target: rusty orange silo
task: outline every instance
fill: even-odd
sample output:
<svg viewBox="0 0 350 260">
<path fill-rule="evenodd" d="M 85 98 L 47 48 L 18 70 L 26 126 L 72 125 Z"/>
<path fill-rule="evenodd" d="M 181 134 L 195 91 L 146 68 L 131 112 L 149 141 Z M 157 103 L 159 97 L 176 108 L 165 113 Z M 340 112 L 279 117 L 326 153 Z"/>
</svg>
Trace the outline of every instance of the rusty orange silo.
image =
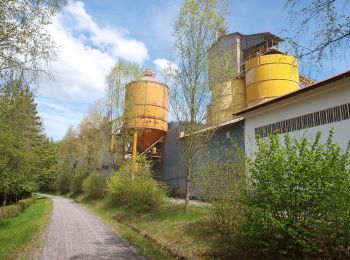
<svg viewBox="0 0 350 260">
<path fill-rule="evenodd" d="M 125 96 L 124 126 L 126 130 L 134 135 L 134 146 L 137 146 L 137 152 L 142 153 L 154 146 L 156 142 L 164 137 L 166 132 L 168 129 L 168 97 L 169 91 L 168 87 L 157 79 L 151 69 L 146 69 L 142 77 L 135 81 L 130 82 L 126 85 Z"/>
</svg>

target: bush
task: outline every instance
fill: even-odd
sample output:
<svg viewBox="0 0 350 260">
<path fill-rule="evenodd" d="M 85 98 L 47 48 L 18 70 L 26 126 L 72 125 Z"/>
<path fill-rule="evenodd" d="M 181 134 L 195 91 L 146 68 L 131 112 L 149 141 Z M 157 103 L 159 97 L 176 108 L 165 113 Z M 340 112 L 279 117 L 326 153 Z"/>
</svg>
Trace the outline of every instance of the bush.
<svg viewBox="0 0 350 260">
<path fill-rule="evenodd" d="M 71 174 L 65 173 L 61 173 L 57 179 L 56 182 L 56 189 L 57 191 L 63 193 L 61 194 L 65 194 L 69 192 L 70 192 L 71 180 L 72 179 Z"/>
<path fill-rule="evenodd" d="M 11 217 L 15 217 L 15 216 L 19 215 L 22 209 L 21 205 L 17 204 L 13 205 L 12 205 L 1 207 L 0 208 L 0 220 Z"/>
<path fill-rule="evenodd" d="M 2 207 L 0 207 L 0 220 L 11 217 L 14 217 L 20 214 L 22 210 L 29 207 L 37 198 L 38 197 L 32 197 L 30 198 L 24 199 L 19 201 L 18 204 L 10 205 Z"/>
<path fill-rule="evenodd" d="M 258 151 L 254 160 L 249 163 L 250 179 L 250 191 L 248 195 L 248 202 L 249 210 L 247 216 L 246 231 L 254 245 L 259 247 L 263 251 L 275 256 L 277 254 L 284 257 L 302 258 L 307 257 L 324 258 L 344 258 L 349 257 L 350 236 L 350 189 L 349 148 L 344 154 L 339 147 L 332 142 L 333 131 L 331 131 L 326 144 L 320 144 L 320 132 L 316 137 L 314 142 L 310 143 L 304 138 L 300 140 L 291 140 L 287 134 L 282 145 L 277 136 L 273 135 L 267 140 L 261 138 L 257 141 Z"/>
<path fill-rule="evenodd" d="M 242 225 L 245 221 L 245 207 L 243 197 L 245 190 L 247 186 L 246 182 L 245 161 L 245 155 L 243 150 L 235 143 L 233 143 L 233 149 L 228 150 L 224 148 L 221 149 L 216 153 L 210 150 L 206 157 L 206 163 L 203 163 L 196 180 L 199 190 L 201 198 L 211 203 L 209 210 L 209 220 L 221 234 L 227 238 L 234 238 L 240 234 Z"/>
<path fill-rule="evenodd" d="M 37 197 L 35 196 L 33 196 L 33 197 L 21 200 L 18 202 L 22 209 L 22 210 L 29 207 L 32 204 L 36 201 Z"/>
<path fill-rule="evenodd" d="M 89 175 L 83 182 L 82 188 L 84 193 L 89 197 L 92 198 L 101 198 L 104 196 L 104 192 L 105 188 L 106 178 L 101 175 L 102 174 L 97 173 L 93 173 Z"/>
<path fill-rule="evenodd" d="M 140 211 L 145 211 L 159 209 L 166 204 L 168 198 L 166 194 L 166 188 L 161 184 L 152 178 L 151 164 L 143 158 L 141 158 L 136 161 L 136 166 L 133 166 L 133 162 L 129 160 L 122 166 L 118 172 L 111 176 L 107 183 L 107 192 L 112 203 L 118 205 L 136 209 Z M 134 170 L 134 178 L 131 176 Z"/>
<path fill-rule="evenodd" d="M 75 173 L 71 181 L 70 190 L 73 194 L 79 194 L 83 192 L 83 184 L 84 180 L 88 175 L 87 171 L 83 169 L 80 170 L 76 172 Z"/>
</svg>

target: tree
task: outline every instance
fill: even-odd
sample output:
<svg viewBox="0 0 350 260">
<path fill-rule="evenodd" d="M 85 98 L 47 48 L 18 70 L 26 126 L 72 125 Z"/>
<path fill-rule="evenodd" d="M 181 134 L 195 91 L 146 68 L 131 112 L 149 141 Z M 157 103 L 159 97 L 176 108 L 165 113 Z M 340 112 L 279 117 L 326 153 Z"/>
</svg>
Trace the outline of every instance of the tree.
<svg viewBox="0 0 350 260">
<path fill-rule="evenodd" d="M 108 149 L 109 140 L 106 136 L 106 129 L 108 129 L 108 120 L 103 115 L 103 109 L 100 100 L 91 106 L 90 109 L 89 114 L 81 121 L 77 130 L 74 130 L 71 126 L 68 130 L 62 141 L 58 145 L 58 154 L 57 152 L 58 167 L 60 174 L 70 174 L 72 178 L 76 174 L 80 171 L 87 172 L 91 172 L 97 169 L 100 169 L 104 166 L 109 164 L 107 153 Z"/>
<path fill-rule="evenodd" d="M 111 113 L 112 118 L 118 118 L 123 115 L 124 107 L 125 85 L 131 81 L 141 77 L 142 73 L 140 65 L 136 63 L 128 63 L 122 60 L 118 60 L 111 69 L 107 76 L 105 80 L 106 84 L 106 98 L 105 96 L 107 108 Z"/>
<path fill-rule="evenodd" d="M 28 79 L 35 79 L 44 71 L 50 61 L 54 58 L 56 46 L 47 30 L 47 26 L 51 23 L 53 16 L 58 13 L 66 2 L 66 0 L 2 0 L 0 3 L 0 81 L 7 81 L 13 78 L 17 78 L 24 75 Z"/>
<path fill-rule="evenodd" d="M 58 159 L 58 168 L 60 173 L 67 173 L 73 171 L 77 166 L 79 159 L 80 144 L 79 144 L 77 135 L 74 130 L 73 127 L 69 127 L 64 137 L 58 144 L 57 161 Z"/>
<path fill-rule="evenodd" d="M 309 60 L 316 66 L 321 66 L 324 59 L 331 59 L 335 57 L 343 57 L 347 52 L 350 41 L 350 24 L 349 1 L 345 0 L 313 0 L 309 1 L 293 0 L 287 0 L 285 5 L 289 15 L 290 21 L 288 29 L 286 30 L 289 34 L 287 40 L 298 58 Z"/>
<path fill-rule="evenodd" d="M 201 143 L 205 143 L 203 136 L 204 132 L 199 132 L 204 126 L 206 115 L 206 107 L 210 99 L 208 65 L 208 50 L 216 39 L 216 35 L 218 30 L 225 27 L 225 18 L 226 6 L 224 2 L 216 0 L 185 0 L 173 26 L 175 62 L 179 66 L 174 75 L 174 85 L 171 91 L 171 96 L 170 101 L 173 111 L 179 122 L 182 122 L 181 127 L 187 137 L 184 139 L 184 151 L 186 166 L 186 185 L 185 214 L 189 213 L 189 201 L 191 190 L 191 184 L 193 176 L 193 165 L 198 152 L 202 148 Z"/>
<path fill-rule="evenodd" d="M 56 47 L 47 30 L 47 26 L 51 23 L 53 16 L 58 13 L 66 2 L 65 0 L 2 0 L 0 4 L 0 133 L 0 202 L 5 203 L 15 201 L 32 191 L 36 184 L 44 184 L 52 181 L 56 173 L 56 144 L 45 136 L 41 121 L 36 108 L 33 95 L 29 86 L 35 80 L 43 73 L 48 73 L 47 68 L 48 64 L 55 56 Z"/>
<path fill-rule="evenodd" d="M 211 203 L 208 213 L 208 220 L 215 226 L 215 230 L 219 231 L 222 237 L 234 239 L 239 237 L 242 227 L 245 222 L 246 209 L 244 201 L 244 195 L 246 194 L 247 184 L 246 161 L 246 156 L 244 150 L 238 146 L 234 140 L 231 140 L 233 146 L 229 148 L 223 143 L 227 143 L 227 141 L 216 143 L 217 149 L 208 151 L 201 165 L 201 175 L 196 176 L 201 198 L 210 203 Z"/>
<path fill-rule="evenodd" d="M 35 188 L 35 184 L 47 181 L 55 176 L 55 166 L 56 162 L 55 157 L 55 148 L 53 143 L 45 136 L 40 118 L 37 111 L 33 96 L 27 85 L 21 80 L 11 81 L 10 86 L 4 86 L 5 91 L 0 97 L 0 179 L 1 201 L 6 204 L 7 201 L 16 201 L 26 193 L 30 192 Z"/>
</svg>

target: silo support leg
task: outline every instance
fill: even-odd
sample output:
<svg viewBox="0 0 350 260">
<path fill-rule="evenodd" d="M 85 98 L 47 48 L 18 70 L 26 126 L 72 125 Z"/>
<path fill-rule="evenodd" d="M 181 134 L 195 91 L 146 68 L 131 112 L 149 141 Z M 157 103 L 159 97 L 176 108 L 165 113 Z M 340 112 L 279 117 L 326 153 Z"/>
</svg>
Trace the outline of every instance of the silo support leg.
<svg viewBox="0 0 350 260">
<path fill-rule="evenodd" d="M 137 148 L 138 134 L 136 130 L 135 129 L 133 136 L 133 145 L 132 156 L 134 163 L 136 160 Z"/>
<path fill-rule="evenodd" d="M 136 160 L 137 148 L 138 134 L 136 130 L 135 129 L 133 136 L 133 143 L 132 158 L 133 162 L 132 163 L 132 176 L 131 174 L 132 180 L 134 180 L 136 169 Z"/>
</svg>

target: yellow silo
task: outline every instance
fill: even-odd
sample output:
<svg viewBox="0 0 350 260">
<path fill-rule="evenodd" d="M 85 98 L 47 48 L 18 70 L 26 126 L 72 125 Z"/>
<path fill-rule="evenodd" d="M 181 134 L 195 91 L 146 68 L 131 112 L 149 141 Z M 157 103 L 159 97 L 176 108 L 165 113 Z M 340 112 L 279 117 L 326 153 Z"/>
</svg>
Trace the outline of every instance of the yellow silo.
<svg viewBox="0 0 350 260">
<path fill-rule="evenodd" d="M 215 125 L 226 122 L 234 118 L 233 114 L 245 108 L 246 104 L 246 90 L 244 82 L 240 74 L 240 62 L 241 56 L 240 43 L 237 42 L 237 35 L 236 33 L 228 35 L 221 35 L 215 43 L 211 47 L 208 52 L 209 74 L 209 86 L 211 93 L 211 102 L 207 107 L 207 125 Z"/>
<path fill-rule="evenodd" d="M 267 101 L 294 91 L 299 90 L 299 81 L 298 64 L 295 57 L 284 54 L 268 54 L 266 55 L 259 55 L 256 57 L 247 61 L 245 65 L 245 78 L 246 84 L 247 106 L 250 107 L 263 103 Z"/>
<path fill-rule="evenodd" d="M 165 133 L 168 129 L 168 94 L 169 90 L 167 86 L 155 78 L 154 72 L 150 69 L 146 69 L 145 73 L 140 79 L 131 82 L 126 85 L 125 96 L 125 108 L 124 117 L 125 115 L 124 127 L 128 132 L 134 134 L 134 146 L 137 146 L 137 152 L 141 153 L 150 147 L 161 138 L 164 137 Z"/>
<path fill-rule="evenodd" d="M 207 106 L 207 122 L 209 125 L 213 125 L 231 120 L 233 118 L 233 114 L 245 108 L 246 104 L 246 97 L 244 79 L 235 78 L 222 83 L 216 83 L 211 85 L 212 97 L 211 103 Z"/>
</svg>

